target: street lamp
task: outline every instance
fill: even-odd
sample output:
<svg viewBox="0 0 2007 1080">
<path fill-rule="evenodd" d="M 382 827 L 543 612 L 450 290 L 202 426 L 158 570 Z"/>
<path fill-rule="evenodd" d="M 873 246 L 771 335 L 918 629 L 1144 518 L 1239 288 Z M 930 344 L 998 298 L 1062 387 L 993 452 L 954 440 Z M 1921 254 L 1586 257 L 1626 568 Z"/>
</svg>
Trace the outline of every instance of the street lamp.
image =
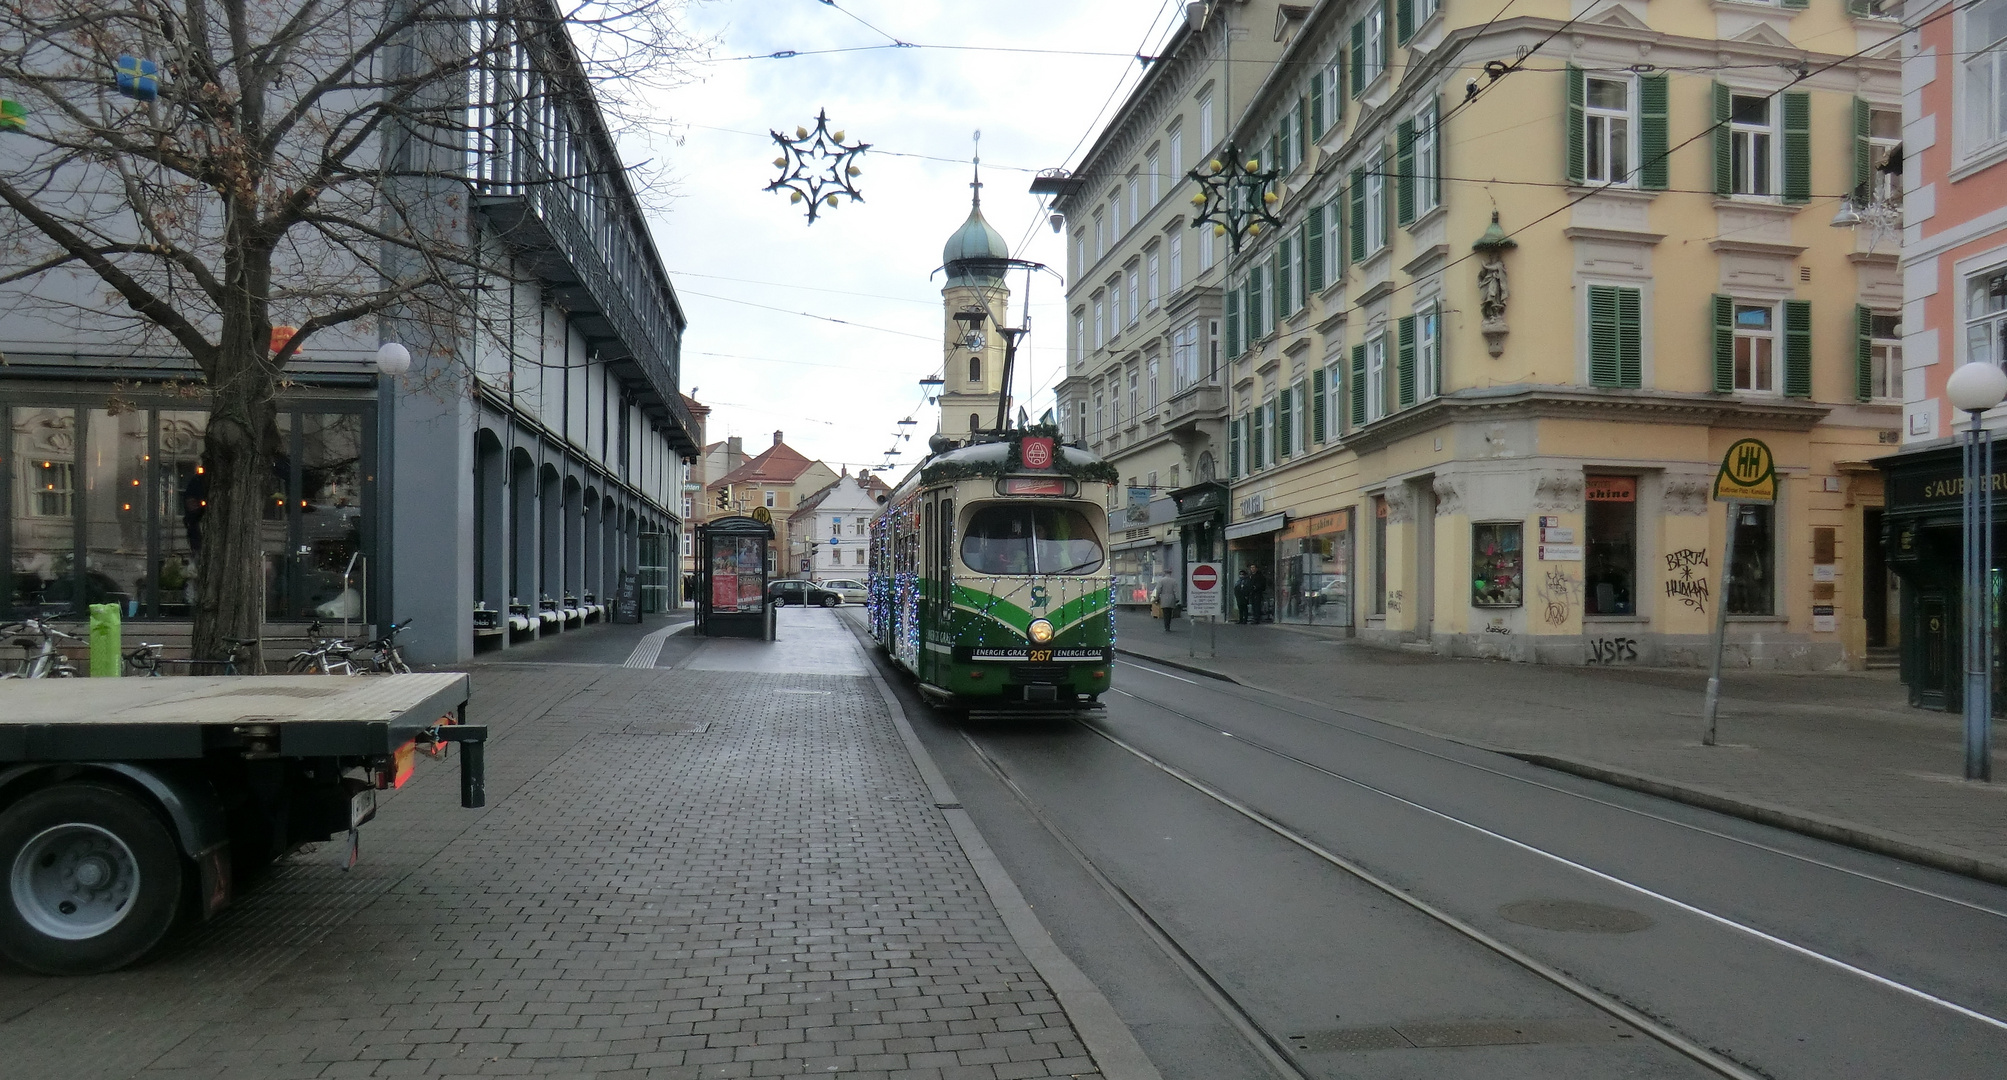
<svg viewBox="0 0 2007 1080">
<path fill-rule="evenodd" d="M 375 355 L 375 364 L 378 371 L 387 376 L 400 376 L 406 373 L 410 368 L 412 360 L 409 350 L 402 344 L 394 342 L 386 342 L 381 344 Z"/>
<path fill-rule="evenodd" d="M 1966 685 L 1964 703 L 1965 727 L 1965 779 L 1991 781 L 1990 754 L 1992 623 L 1990 578 L 1993 559 L 1992 437 L 1982 424 L 1982 415 L 2007 399 L 2007 374 L 1996 364 L 1980 361 L 1963 365 L 1947 380 L 1946 393 L 1954 407 L 1967 412 L 1970 419 L 1963 459 L 1963 569 Z"/>
</svg>

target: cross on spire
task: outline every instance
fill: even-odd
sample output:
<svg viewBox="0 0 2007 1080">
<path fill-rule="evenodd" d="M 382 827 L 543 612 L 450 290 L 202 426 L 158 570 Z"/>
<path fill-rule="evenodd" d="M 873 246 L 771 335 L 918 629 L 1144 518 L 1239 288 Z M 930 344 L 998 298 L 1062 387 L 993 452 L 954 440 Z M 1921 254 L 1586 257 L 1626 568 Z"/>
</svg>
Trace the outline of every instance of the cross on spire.
<svg viewBox="0 0 2007 1080">
<path fill-rule="evenodd" d="M 980 191 L 983 185 L 980 179 L 980 143 L 981 133 L 978 128 L 973 134 L 974 151 L 972 160 L 973 170 L 973 179 L 969 186 L 973 189 L 972 204 L 975 209 L 980 210 Z"/>
</svg>

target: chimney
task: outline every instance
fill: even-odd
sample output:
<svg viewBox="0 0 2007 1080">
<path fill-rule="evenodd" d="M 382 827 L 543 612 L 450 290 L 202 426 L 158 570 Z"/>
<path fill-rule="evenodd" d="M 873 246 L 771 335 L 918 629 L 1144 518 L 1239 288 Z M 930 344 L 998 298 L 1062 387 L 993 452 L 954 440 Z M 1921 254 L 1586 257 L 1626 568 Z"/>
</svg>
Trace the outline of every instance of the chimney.
<svg viewBox="0 0 2007 1080">
<path fill-rule="evenodd" d="M 781 445 L 783 441 L 783 432 L 779 430 L 774 431 L 773 444 L 777 446 Z"/>
<path fill-rule="evenodd" d="M 742 458 L 744 454 L 742 437 L 736 436 L 730 436 L 727 440 L 727 453 L 728 461 Z"/>
</svg>

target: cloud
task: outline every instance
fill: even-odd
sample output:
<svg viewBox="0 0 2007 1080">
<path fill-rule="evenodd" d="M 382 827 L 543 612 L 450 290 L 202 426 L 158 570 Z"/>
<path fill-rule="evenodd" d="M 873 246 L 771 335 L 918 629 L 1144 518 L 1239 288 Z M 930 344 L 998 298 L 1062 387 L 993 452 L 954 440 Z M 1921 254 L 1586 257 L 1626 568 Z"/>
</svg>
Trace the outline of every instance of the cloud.
<svg viewBox="0 0 2007 1080">
<path fill-rule="evenodd" d="M 968 213 L 971 132 L 982 130 L 984 214 L 1022 256 L 1064 271 L 1065 255 L 1028 183 L 1036 169 L 1074 164 L 1077 145 L 1113 88 L 1132 86 L 1139 66 L 1129 53 L 1160 44 L 1177 4 L 1169 0 L 1017 0 L 1011 3 L 840 0 L 844 8 L 905 41 L 944 45 L 1111 51 L 1119 58 L 933 49 L 888 49 L 704 64 L 701 80 L 662 96 L 659 126 L 619 133 L 625 158 L 661 163 L 675 179 L 673 195 L 650 213 L 653 233 L 688 313 L 682 387 L 713 408 L 709 435 L 759 437 L 783 429 L 791 446 L 834 464 L 877 465 L 895 442 L 902 416 L 920 420 L 897 463 L 916 462 L 937 419 L 916 382 L 942 367 L 941 246 Z M 887 38 L 816 0 L 712 0 L 689 9 L 691 30 L 719 36 L 718 57 L 887 44 Z M 801 207 L 761 190 L 774 176 L 775 147 L 765 133 L 811 123 L 820 108 L 850 137 L 873 144 L 858 182 L 865 201 L 827 210 L 809 227 Z M 1032 280 L 1030 352 L 1021 354 L 1016 396 L 1041 386 L 1029 406 L 1034 415 L 1051 404 L 1050 387 L 1065 360 L 1064 284 L 1040 274 Z M 1022 310 L 1022 279 L 1014 274 L 1012 312 Z M 841 325 L 785 313 L 808 312 L 855 324 Z"/>
</svg>

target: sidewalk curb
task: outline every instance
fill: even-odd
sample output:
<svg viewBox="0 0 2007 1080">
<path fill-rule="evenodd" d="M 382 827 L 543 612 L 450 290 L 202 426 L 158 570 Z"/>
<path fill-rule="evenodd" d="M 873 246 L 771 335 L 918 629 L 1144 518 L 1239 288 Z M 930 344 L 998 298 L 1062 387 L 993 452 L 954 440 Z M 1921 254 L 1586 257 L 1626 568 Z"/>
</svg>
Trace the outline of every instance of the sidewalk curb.
<svg viewBox="0 0 2007 1080">
<path fill-rule="evenodd" d="M 1845 822 L 1695 786 L 1556 755 L 1516 750 L 1378 717 L 1362 717 L 1373 722 L 1516 759 L 1531 764 L 1873 853 L 1995 884 L 2007 885 L 2007 864 L 1957 849 L 1928 844 Z M 1333 708 L 1332 703 L 1316 701 L 1256 684 L 1197 665 L 1117 647 L 1117 653 L 1319 707 Z"/>
<path fill-rule="evenodd" d="M 1872 829 L 1690 785 L 1682 784 L 1559 756 L 1486 747 L 1494 751 L 1531 764 L 1655 796 L 1933 868 L 1997 884 L 2007 885 L 2007 865 L 1954 849 L 1924 844 Z"/>
<path fill-rule="evenodd" d="M 865 654 L 864 662 L 898 733 L 930 793 L 1012 937 L 1040 977 L 1049 986 L 1106 1080 L 1163 1080 L 1127 1025 L 1095 984 L 1054 941 L 990 847 L 911 726 L 904 709 L 851 624 L 852 639 Z"/>
</svg>

